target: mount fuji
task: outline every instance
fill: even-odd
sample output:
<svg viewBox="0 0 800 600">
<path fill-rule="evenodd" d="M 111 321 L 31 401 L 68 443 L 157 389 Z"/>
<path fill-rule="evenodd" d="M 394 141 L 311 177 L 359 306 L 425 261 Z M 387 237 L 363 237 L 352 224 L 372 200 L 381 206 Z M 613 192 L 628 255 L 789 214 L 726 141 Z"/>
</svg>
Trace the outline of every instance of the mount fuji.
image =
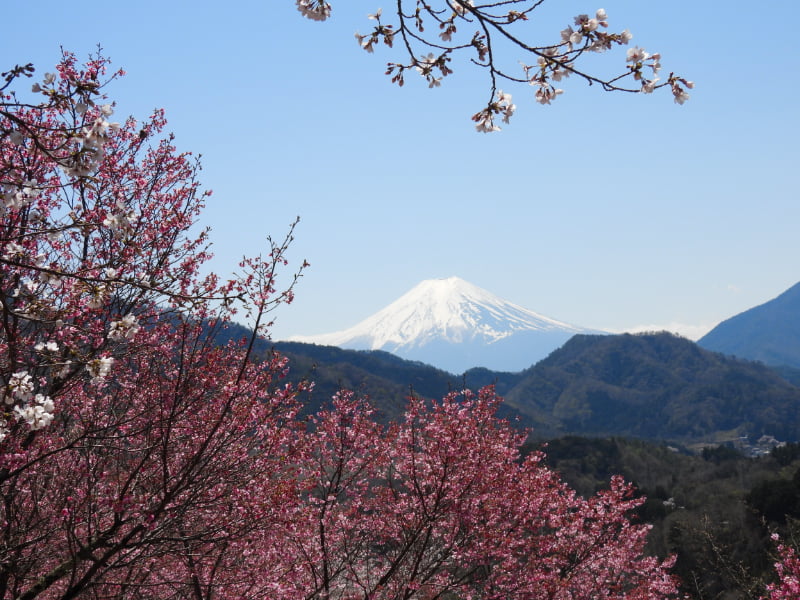
<svg viewBox="0 0 800 600">
<path fill-rule="evenodd" d="M 520 371 L 541 360 L 577 333 L 605 333 L 572 325 L 549 318 L 502 299 L 457 277 L 423 281 L 383 309 L 350 328 L 339 332 L 310 336 L 294 336 L 289 340 L 359 350 L 384 350 L 406 359 L 420 361 L 459 375 L 474 366 L 499 371 Z"/>
</svg>

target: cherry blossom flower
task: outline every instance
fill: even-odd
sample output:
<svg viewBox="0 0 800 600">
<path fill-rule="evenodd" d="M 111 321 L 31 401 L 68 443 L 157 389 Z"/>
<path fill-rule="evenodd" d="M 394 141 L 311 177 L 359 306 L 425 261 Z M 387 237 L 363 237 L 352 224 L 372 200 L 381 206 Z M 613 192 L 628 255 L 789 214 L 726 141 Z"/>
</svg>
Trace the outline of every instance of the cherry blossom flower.
<svg viewBox="0 0 800 600">
<path fill-rule="evenodd" d="M 44 352 L 55 353 L 59 351 L 59 345 L 54 341 L 49 341 L 45 343 L 39 343 L 34 346 L 34 349 L 38 352 Z"/>
<path fill-rule="evenodd" d="M 690 97 L 687 91 L 677 87 L 672 89 L 674 89 L 674 99 L 675 103 L 681 105 L 685 103 Z"/>
<path fill-rule="evenodd" d="M 432 52 L 426 55 L 419 58 L 417 64 L 415 68 L 421 75 L 425 76 L 431 73 L 431 71 L 436 64 L 437 58 Z"/>
<path fill-rule="evenodd" d="M 107 299 L 108 289 L 106 285 L 101 283 L 88 286 L 89 295 L 86 304 L 88 308 L 94 309 L 98 309 L 102 307 Z"/>
<path fill-rule="evenodd" d="M 325 21 L 331 16 L 331 6 L 327 1 L 321 0 L 296 0 L 296 5 L 299 12 L 306 18 L 316 21 Z"/>
<path fill-rule="evenodd" d="M 140 329 L 140 326 L 137 322 L 137 317 L 133 314 L 129 314 L 119 321 L 112 321 L 108 335 L 109 339 L 118 341 L 125 340 L 133 340 Z"/>
<path fill-rule="evenodd" d="M 34 388 L 33 377 L 26 371 L 20 371 L 11 375 L 7 386 L 7 390 L 11 394 L 6 396 L 6 404 L 12 403 L 8 400 L 11 398 L 21 401 L 27 401 L 32 395 Z"/>
<path fill-rule="evenodd" d="M 489 133 L 502 129 L 494 123 L 494 116 L 501 115 L 504 123 L 509 123 L 510 118 L 514 114 L 516 107 L 512 102 L 512 96 L 498 89 L 495 99 L 483 110 L 473 115 L 472 120 L 476 123 L 475 127 L 477 132 Z"/>
<path fill-rule="evenodd" d="M 563 93 L 563 89 L 557 89 L 545 81 L 534 81 L 530 84 L 539 86 L 534 95 L 537 102 L 543 105 L 549 104 L 559 95 Z"/>
<path fill-rule="evenodd" d="M 691 97 L 683 86 L 691 90 L 694 86 L 694 83 L 681 78 L 671 77 L 670 80 L 671 87 L 675 103 L 682 105 Z"/>
<path fill-rule="evenodd" d="M 103 220 L 103 225 L 111 230 L 116 237 L 121 238 L 132 235 L 137 221 L 137 215 L 132 211 L 127 211 L 109 215 Z"/>
<path fill-rule="evenodd" d="M 655 78 L 653 79 L 644 81 L 642 87 L 641 91 L 647 94 L 652 93 L 655 89 L 659 78 Z"/>
<path fill-rule="evenodd" d="M 581 31 L 586 32 L 591 32 L 595 31 L 599 27 L 599 23 L 598 19 L 594 18 L 589 18 L 589 16 L 585 14 L 582 14 L 575 17 L 574 20 L 575 25 L 579 27 Z"/>
<path fill-rule="evenodd" d="M 24 256 L 25 251 L 23 247 L 19 244 L 13 241 L 6 244 L 2 257 L 3 259 L 8 260 L 12 260 L 16 258 L 20 258 Z"/>
<path fill-rule="evenodd" d="M 570 71 L 566 69 L 558 67 L 555 67 L 551 73 L 551 76 L 554 81 L 558 82 L 565 78 L 569 77 Z"/>
<path fill-rule="evenodd" d="M 497 95 L 497 103 L 503 116 L 502 119 L 504 123 L 508 124 L 511 116 L 515 113 L 516 107 L 512 102 L 512 98 L 511 94 L 505 93 L 502 90 L 498 90 Z"/>
<path fill-rule="evenodd" d="M 111 370 L 114 360 L 112 357 L 106 357 L 108 356 L 95 359 L 86 364 L 86 369 L 92 378 L 92 382 L 96 383 L 100 382 L 107 377 Z"/>
<path fill-rule="evenodd" d="M 31 430 L 35 431 L 43 428 L 49 425 L 53 420 L 54 403 L 50 398 L 41 394 L 37 394 L 35 398 L 35 404 L 28 404 L 23 407 L 15 406 L 14 410 L 19 420 L 23 420 L 29 425 Z"/>
<path fill-rule="evenodd" d="M 490 111 L 485 110 L 473 115 L 472 119 L 476 123 L 475 127 L 478 132 L 488 133 L 501 130 L 501 128 L 495 125 L 493 121 L 493 116 Z"/>
</svg>

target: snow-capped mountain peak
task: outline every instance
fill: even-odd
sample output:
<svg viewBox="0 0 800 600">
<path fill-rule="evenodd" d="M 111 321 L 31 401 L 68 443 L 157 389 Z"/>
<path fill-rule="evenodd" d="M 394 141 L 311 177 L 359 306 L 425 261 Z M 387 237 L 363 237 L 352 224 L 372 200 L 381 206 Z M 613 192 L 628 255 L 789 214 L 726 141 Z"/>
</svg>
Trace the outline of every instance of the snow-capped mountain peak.
<svg viewBox="0 0 800 600">
<path fill-rule="evenodd" d="M 383 309 L 347 330 L 316 336 L 296 336 L 290 340 L 356 349 L 382 349 L 406 358 L 423 361 L 458 373 L 475 365 L 510 371 L 527 367 L 545 356 L 575 334 L 587 330 L 549 318 L 502 299 L 491 293 L 457 277 L 425 280 Z M 511 348 L 523 355 L 514 357 L 506 356 Z M 523 338 L 528 342 L 520 347 Z"/>
</svg>

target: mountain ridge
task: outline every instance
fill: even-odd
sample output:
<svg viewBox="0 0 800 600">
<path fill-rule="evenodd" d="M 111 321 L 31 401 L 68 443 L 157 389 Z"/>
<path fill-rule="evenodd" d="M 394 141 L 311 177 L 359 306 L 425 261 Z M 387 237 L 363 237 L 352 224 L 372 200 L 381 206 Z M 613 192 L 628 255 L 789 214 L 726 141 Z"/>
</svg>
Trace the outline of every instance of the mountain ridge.
<svg viewBox="0 0 800 600">
<path fill-rule="evenodd" d="M 742 436 L 748 436 L 752 444 L 765 434 L 783 441 L 800 441 L 800 389 L 761 363 L 736 359 L 700 348 L 694 342 L 669 333 L 650 334 L 577 335 L 543 361 L 519 373 L 496 372 L 479 368 L 467 370 L 461 378 L 418 362 L 412 362 L 381 351 L 359 351 L 291 342 L 274 342 L 273 347 L 290 358 L 290 377 L 317 381 L 314 407 L 343 387 L 354 388 L 373 399 L 380 413 L 389 419 L 399 415 L 410 392 L 431 399 L 466 386 L 472 389 L 492 384 L 504 399 L 501 414 L 522 427 L 531 428 L 535 439 L 550 439 L 564 435 L 617 436 L 692 444 L 737 443 Z"/>
<path fill-rule="evenodd" d="M 698 340 L 698 345 L 709 350 L 762 362 L 767 365 L 800 368 L 800 283 L 797 283 L 773 299 L 736 315 L 724 321 Z"/>
<path fill-rule="evenodd" d="M 669 333 L 603 336 L 578 335 L 528 371 L 504 399 L 511 407 L 535 419 L 546 417 L 544 424 L 555 428 L 549 433 L 610 436 L 619 435 L 651 439 L 718 442 L 734 440 L 743 435 L 757 438 L 769 434 L 783 440 L 794 441 L 800 439 L 800 390 L 763 364 L 734 358 L 704 349 L 687 339 Z"/>
</svg>

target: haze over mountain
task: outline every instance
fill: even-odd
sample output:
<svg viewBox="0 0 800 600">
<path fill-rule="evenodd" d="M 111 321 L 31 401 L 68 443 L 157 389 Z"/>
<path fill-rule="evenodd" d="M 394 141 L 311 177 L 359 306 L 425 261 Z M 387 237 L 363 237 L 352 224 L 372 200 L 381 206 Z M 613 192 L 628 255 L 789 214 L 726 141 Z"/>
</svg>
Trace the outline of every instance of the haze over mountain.
<svg viewBox="0 0 800 600">
<path fill-rule="evenodd" d="M 698 344 L 707 349 L 752 360 L 758 360 L 768 365 L 800 368 L 800 282 L 777 297 L 761 305 L 757 306 L 724 321 L 699 340 Z"/>
<path fill-rule="evenodd" d="M 519 371 L 536 363 L 577 333 L 602 333 L 552 319 L 507 301 L 458 277 L 424 281 L 383 309 L 352 327 L 343 331 L 313 336 L 294 336 L 289 340 L 359 350 L 384 350 L 406 359 L 420 361 L 454 373 L 461 373 L 473 367 L 483 367 L 500 371 Z"/>
</svg>

